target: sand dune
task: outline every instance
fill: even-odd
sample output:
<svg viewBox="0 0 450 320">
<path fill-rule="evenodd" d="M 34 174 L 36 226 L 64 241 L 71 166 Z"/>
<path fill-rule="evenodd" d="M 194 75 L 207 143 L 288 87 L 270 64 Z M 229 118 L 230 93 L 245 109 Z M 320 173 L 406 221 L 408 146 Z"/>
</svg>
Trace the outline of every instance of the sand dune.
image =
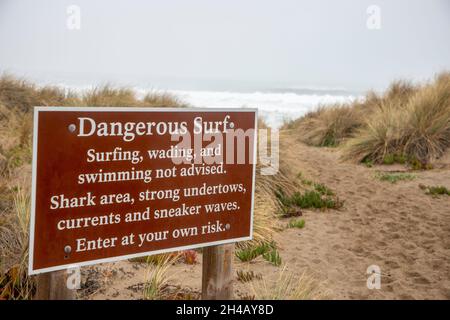
<svg viewBox="0 0 450 320">
<path fill-rule="evenodd" d="M 419 184 L 432 185 L 448 185 L 450 179 L 449 156 L 438 162 L 433 170 L 413 172 L 417 179 L 393 184 L 375 179 L 376 172 L 382 170 L 406 170 L 402 167 L 382 166 L 370 168 L 360 165 L 339 161 L 339 149 L 309 147 L 300 143 L 292 136 L 287 134 L 282 137 L 282 149 L 288 151 L 280 156 L 289 162 L 293 176 L 299 172 L 334 189 L 345 203 L 341 210 L 320 211 L 304 210 L 303 215 L 307 226 L 303 229 L 287 229 L 277 234 L 276 239 L 280 249 L 280 255 L 290 271 L 301 275 L 305 270 L 325 285 L 331 299 L 450 299 L 450 197 L 444 196 L 433 198 L 419 188 Z M 126 262 L 97 266 L 99 277 L 96 292 L 84 297 L 89 299 L 142 298 L 141 290 L 145 275 L 145 264 Z M 172 274 L 177 275 L 169 281 L 171 285 L 184 288 L 198 295 L 201 284 L 201 264 L 190 266 L 180 264 L 173 266 Z M 268 278 L 276 278 L 278 268 L 257 259 L 250 263 L 235 262 L 235 270 L 251 270 Z M 381 268 L 381 289 L 369 290 L 366 285 L 367 277 L 366 270 L 372 264 Z M 248 286 L 236 281 L 236 298 L 251 294 Z"/>
<path fill-rule="evenodd" d="M 339 162 L 339 152 L 331 149 L 309 147 L 299 144 L 293 151 L 298 162 L 296 168 L 334 189 L 346 203 L 341 211 L 315 212 L 306 212 L 307 227 L 300 232 L 288 230 L 278 235 L 278 240 L 283 249 L 281 253 L 287 263 L 299 269 L 307 268 L 314 272 L 319 279 L 326 280 L 334 298 L 343 299 L 450 299 L 450 201 L 449 197 L 433 198 L 425 194 L 417 185 L 421 184 L 444 185 L 450 183 L 450 169 L 437 169 L 429 171 L 414 172 L 418 179 L 394 184 L 380 181 L 374 178 L 376 170 L 386 170 L 390 167 L 365 168 L 364 166 Z M 380 290 L 368 290 L 366 286 L 367 274 L 367 267 L 374 264 L 381 268 L 382 277 Z M 288 137 L 284 142 L 290 142 Z"/>
</svg>

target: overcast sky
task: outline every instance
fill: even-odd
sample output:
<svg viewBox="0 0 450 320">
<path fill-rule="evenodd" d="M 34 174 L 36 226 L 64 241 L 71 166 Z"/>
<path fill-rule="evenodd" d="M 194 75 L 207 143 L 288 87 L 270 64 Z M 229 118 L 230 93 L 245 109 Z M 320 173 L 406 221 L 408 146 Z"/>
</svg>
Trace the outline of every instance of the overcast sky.
<svg viewBox="0 0 450 320">
<path fill-rule="evenodd" d="M 354 89 L 382 88 L 396 78 L 422 79 L 432 77 L 434 73 L 444 69 L 450 70 L 450 0 L 372 0 L 322 1 L 276 0 L 269 1 L 255 0 L 164 0 L 154 1 L 70 0 L 0 0 L 0 71 L 7 71 L 35 79 L 49 81 L 77 81 L 86 84 L 108 80 L 123 83 L 162 86 L 180 86 L 187 85 L 201 89 L 212 83 L 221 84 L 226 91 L 227 85 L 246 84 L 269 87 L 286 86 L 339 87 Z M 66 25 L 70 16 L 66 9 L 71 5 L 77 5 L 81 11 L 80 29 L 71 29 Z M 370 5 L 376 5 L 381 10 L 379 18 L 366 11 Z M 366 21 L 371 18 L 372 27 L 380 25 L 380 29 L 369 29 Z"/>
</svg>

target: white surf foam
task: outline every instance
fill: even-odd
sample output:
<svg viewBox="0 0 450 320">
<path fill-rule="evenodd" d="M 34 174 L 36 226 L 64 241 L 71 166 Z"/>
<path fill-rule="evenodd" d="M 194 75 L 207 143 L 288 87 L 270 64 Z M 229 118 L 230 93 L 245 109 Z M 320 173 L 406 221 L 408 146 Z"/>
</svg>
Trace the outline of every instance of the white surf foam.
<svg viewBox="0 0 450 320">
<path fill-rule="evenodd" d="M 185 90 L 155 90 L 158 91 L 172 93 L 178 97 L 182 101 L 194 107 L 211 107 L 215 108 L 234 107 L 240 107 L 257 108 L 260 115 L 268 125 L 274 128 L 279 128 L 284 122 L 296 119 L 321 105 L 350 102 L 359 98 L 359 96 L 350 94 L 344 94 L 328 93 L 322 90 L 315 93 L 310 89 L 311 93 L 281 92 L 266 92 L 262 91 L 248 92 Z M 140 99 L 149 91 L 154 91 L 154 88 L 146 89 L 148 88 L 133 87 Z M 91 86 L 75 86 L 61 85 L 77 92 L 82 92 L 93 87 Z"/>
<path fill-rule="evenodd" d="M 259 114 L 266 122 L 270 126 L 276 128 L 280 127 L 284 122 L 295 119 L 314 109 L 321 104 L 343 103 L 352 101 L 358 97 L 350 95 L 312 94 L 300 94 L 289 92 L 282 93 L 260 92 L 247 93 L 237 92 L 205 91 L 197 91 L 169 90 L 183 101 L 195 107 L 241 107 L 258 108 Z"/>
</svg>

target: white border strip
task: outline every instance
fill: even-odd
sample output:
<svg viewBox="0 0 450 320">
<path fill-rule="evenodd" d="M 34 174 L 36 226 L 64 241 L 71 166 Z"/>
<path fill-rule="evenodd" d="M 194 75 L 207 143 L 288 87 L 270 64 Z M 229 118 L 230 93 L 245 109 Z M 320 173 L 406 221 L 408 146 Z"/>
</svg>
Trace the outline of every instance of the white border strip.
<svg viewBox="0 0 450 320">
<path fill-rule="evenodd" d="M 92 265 L 100 263 L 113 262 L 145 256 L 176 251 L 193 249 L 216 245 L 220 245 L 242 241 L 252 240 L 253 236 L 254 201 L 256 173 L 257 149 L 258 109 L 252 108 L 237 108 L 232 107 L 226 108 L 161 108 L 133 107 L 66 107 L 62 106 L 58 107 L 50 107 L 36 106 L 34 109 L 33 146 L 32 167 L 32 184 L 30 222 L 29 245 L 29 256 L 28 273 L 31 275 L 77 267 Z M 39 112 L 48 112 L 46 111 L 71 112 L 82 112 L 86 111 L 91 112 L 239 112 L 255 112 L 255 122 L 254 147 L 252 187 L 251 210 L 250 228 L 248 237 L 235 238 L 210 242 L 201 243 L 192 245 L 175 247 L 126 255 L 112 257 L 56 266 L 47 268 L 37 269 L 33 269 L 34 248 L 36 189 L 38 138 Z"/>
</svg>

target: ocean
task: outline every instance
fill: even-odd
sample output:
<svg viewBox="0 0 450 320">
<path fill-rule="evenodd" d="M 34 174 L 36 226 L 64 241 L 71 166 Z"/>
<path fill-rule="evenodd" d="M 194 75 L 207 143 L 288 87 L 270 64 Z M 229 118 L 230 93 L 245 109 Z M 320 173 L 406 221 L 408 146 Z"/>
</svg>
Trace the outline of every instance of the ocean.
<svg viewBox="0 0 450 320">
<path fill-rule="evenodd" d="M 112 82 L 106 81 L 100 81 L 96 78 L 80 78 L 73 81 L 69 75 L 48 81 L 37 81 L 43 84 L 55 84 L 79 92 L 93 88 L 93 85 L 84 85 L 88 83 L 99 85 L 109 83 L 115 86 L 122 86 L 134 89 L 138 97 L 142 97 L 149 91 L 154 92 L 171 93 L 177 96 L 182 101 L 194 107 L 210 107 L 215 108 L 232 107 L 257 108 L 259 116 L 271 127 L 278 128 L 285 122 L 298 118 L 321 105 L 350 102 L 363 96 L 361 92 L 338 88 L 316 87 L 301 86 L 297 87 L 289 86 L 270 86 L 257 84 L 215 83 L 211 81 L 187 81 L 177 82 L 172 80 L 162 81 L 158 79 L 151 81 L 147 79 L 140 80 L 119 81 L 113 77 L 105 77 L 105 79 L 112 79 Z"/>
<path fill-rule="evenodd" d="M 320 105 L 338 103 L 350 102 L 358 98 L 359 95 L 349 93 L 332 91 L 328 92 L 311 90 L 285 91 L 278 92 L 274 91 L 235 92 L 227 91 L 205 91 L 183 90 L 167 90 L 167 92 L 173 93 L 183 101 L 195 107 L 211 107 L 215 108 L 230 107 L 238 107 L 257 108 L 259 116 L 272 128 L 279 128 L 284 122 L 293 120 L 316 108 Z M 309 91 L 307 92 L 298 92 L 300 91 Z"/>
</svg>

